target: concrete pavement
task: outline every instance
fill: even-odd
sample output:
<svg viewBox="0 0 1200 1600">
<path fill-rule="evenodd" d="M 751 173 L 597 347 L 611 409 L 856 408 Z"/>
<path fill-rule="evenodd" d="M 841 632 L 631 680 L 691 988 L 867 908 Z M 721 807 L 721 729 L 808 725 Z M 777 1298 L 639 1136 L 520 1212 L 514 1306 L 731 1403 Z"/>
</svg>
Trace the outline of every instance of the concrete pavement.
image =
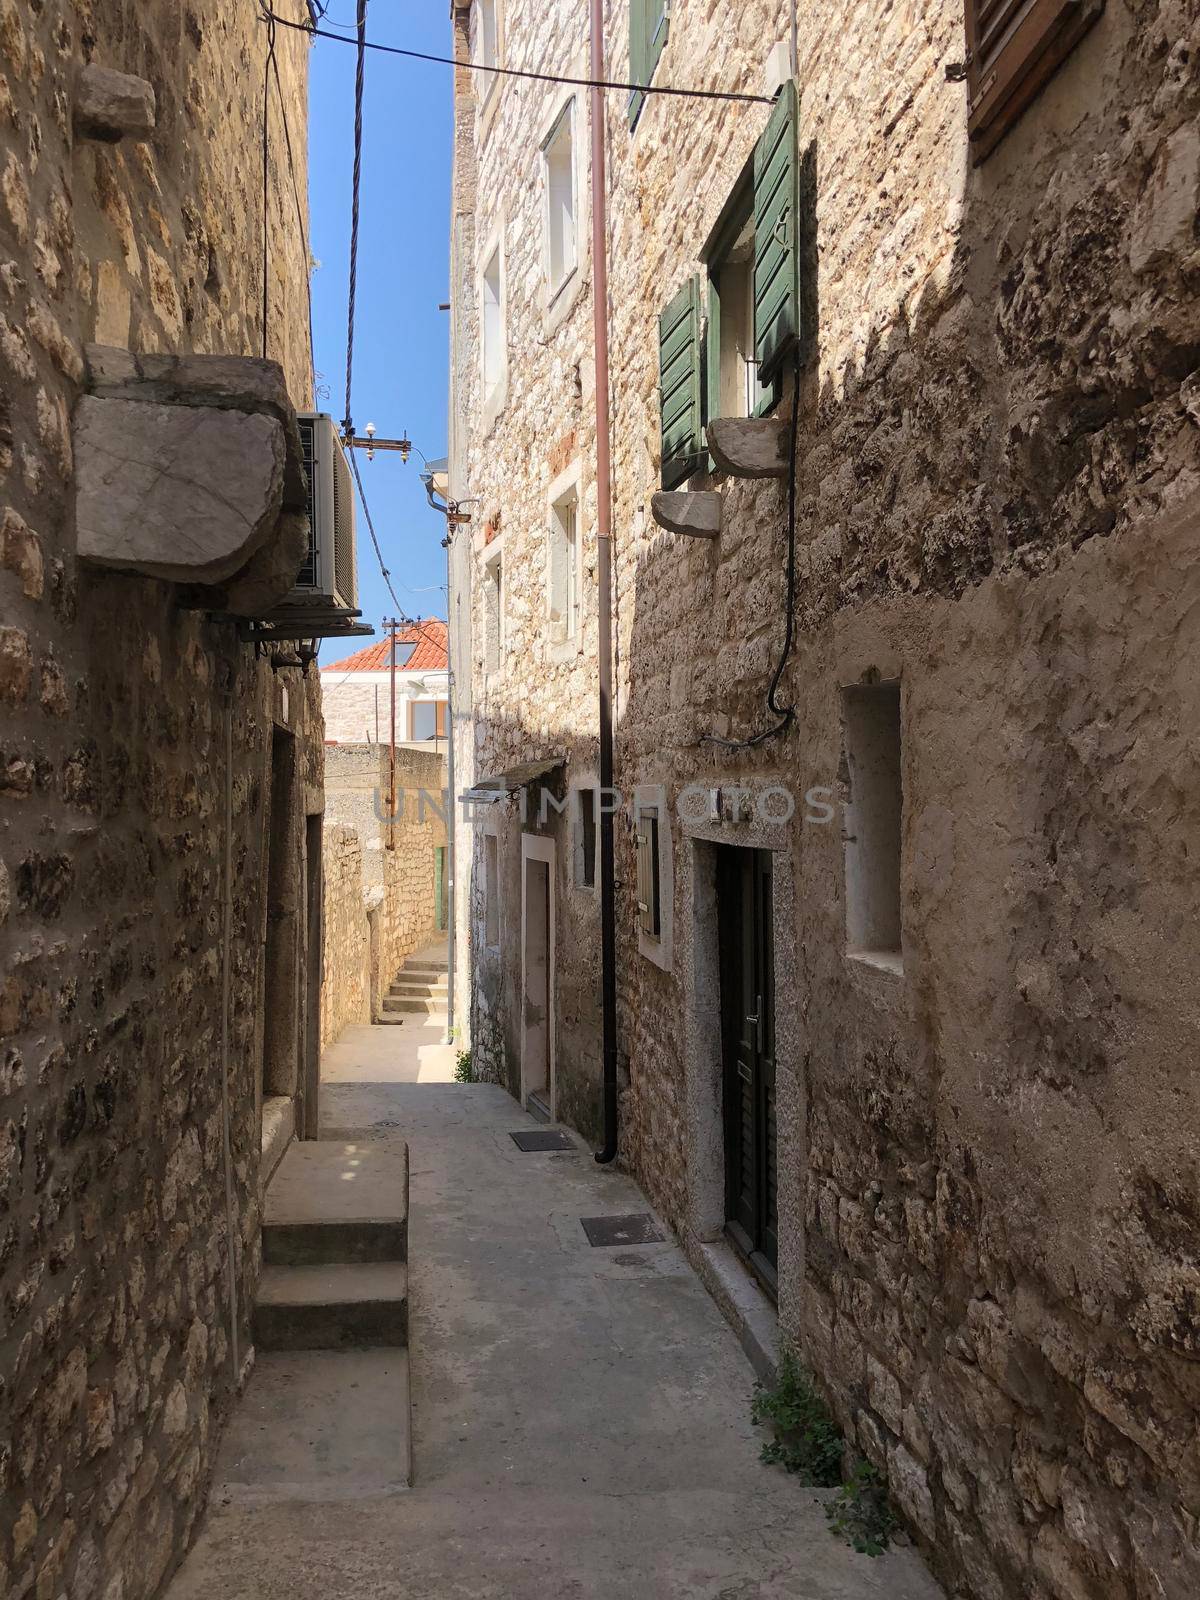
<svg viewBox="0 0 1200 1600">
<path fill-rule="evenodd" d="M 345 1409 L 346 1426 L 331 1427 L 317 1398 L 312 1432 L 323 1440 L 317 1472 L 310 1448 L 295 1479 L 273 1458 L 274 1492 L 246 1493 L 224 1505 L 219 1490 L 195 1548 L 170 1591 L 174 1600 L 501 1600 L 935 1600 L 941 1594 L 912 1550 L 896 1550 L 876 1560 L 854 1554 L 829 1534 L 817 1494 L 758 1462 L 759 1436 L 748 1418 L 754 1376 L 734 1337 L 673 1242 L 603 1249 L 590 1247 L 579 1218 L 648 1210 L 646 1201 L 629 1178 L 596 1166 L 588 1150 L 522 1154 L 508 1134 L 538 1126 L 498 1087 L 446 1083 L 341 1081 L 324 1089 L 324 1136 L 408 1140 L 411 1164 L 410 1281 L 413 1489 L 394 1492 L 374 1421 L 358 1459 L 353 1418 L 364 1422 L 361 1391 Z"/>
</svg>

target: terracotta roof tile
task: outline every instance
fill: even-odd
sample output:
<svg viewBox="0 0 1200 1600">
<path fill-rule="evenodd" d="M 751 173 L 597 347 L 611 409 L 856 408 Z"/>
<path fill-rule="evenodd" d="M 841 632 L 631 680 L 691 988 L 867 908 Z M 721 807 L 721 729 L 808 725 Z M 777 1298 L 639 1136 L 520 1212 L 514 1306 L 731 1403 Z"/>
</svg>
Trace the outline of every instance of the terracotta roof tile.
<svg viewBox="0 0 1200 1600">
<path fill-rule="evenodd" d="M 403 664 L 404 671 L 446 670 L 448 666 L 448 626 L 443 620 L 431 618 L 421 620 L 397 632 L 397 641 L 401 644 L 411 643 L 415 645 L 412 655 Z M 387 671 L 390 663 L 390 644 L 386 637 L 372 643 L 344 660 L 321 664 L 322 672 Z"/>
</svg>

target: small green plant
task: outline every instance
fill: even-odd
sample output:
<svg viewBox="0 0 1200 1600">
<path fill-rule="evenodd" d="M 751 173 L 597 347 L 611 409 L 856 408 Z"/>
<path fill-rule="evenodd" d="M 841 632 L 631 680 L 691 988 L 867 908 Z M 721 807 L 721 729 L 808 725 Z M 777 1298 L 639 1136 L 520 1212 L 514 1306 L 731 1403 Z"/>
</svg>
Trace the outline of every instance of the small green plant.
<svg viewBox="0 0 1200 1600">
<path fill-rule="evenodd" d="M 886 1550 L 897 1523 L 888 1498 L 886 1480 L 876 1467 L 864 1459 L 858 1458 L 840 1490 L 824 1508 L 832 1532 L 858 1552 L 874 1557 Z"/>
<path fill-rule="evenodd" d="M 808 1487 L 833 1487 L 841 1482 L 842 1441 L 836 1425 L 812 1381 L 791 1352 L 783 1355 L 774 1387 L 757 1387 L 752 1406 L 753 1421 L 770 1426 L 775 1436 L 762 1446 L 761 1459 L 768 1464 L 782 1466 L 788 1473 L 798 1475 Z"/>
<path fill-rule="evenodd" d="M 456 1055 L 455 1074 L 455 1081 L 462 1083 L 473 1083 L 473 1079 L 471 1050 L 469 1048 L 459 1050 Z"/>
</svg>

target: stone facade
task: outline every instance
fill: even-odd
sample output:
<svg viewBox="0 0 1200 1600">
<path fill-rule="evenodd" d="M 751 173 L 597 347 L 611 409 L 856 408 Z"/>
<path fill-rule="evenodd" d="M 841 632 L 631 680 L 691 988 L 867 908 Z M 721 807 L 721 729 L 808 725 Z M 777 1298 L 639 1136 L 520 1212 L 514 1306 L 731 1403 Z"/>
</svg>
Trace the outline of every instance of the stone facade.
<svg viewBox="0 0 1200 1600">
<path fill-rule="evenodd" d="M 389 751 L 372 745 L 328 745 L 325 754 L 326 825 L 324 843 L 325 900 L 322 1043 L 332 1042 L 349 1023 L 370 1021 L 380 1015 L 382 997 L 407 956 L 436 939 L 445 926 L 446 888 L 439 908 L 439 871 L 448 872 L 445 755 L 420 747 L 396 747 L 397 814 L 392 831 L 393 847 L 388 849 L 387 801 L 389 785 Z"/>
<path fill-rule="evenodd" d="M 352 827 L 326 824 L 323 834 L 323 920 L 322 939 L 321 1046 L 335 1041 L 347 1026 L 371 1022 L 371 931 L 364 893 L 363 852 L 358 835 Z"/>
<path fill-rule="evenodd" d="M 781 1329 L 811 1360 L 855 1446 L 885 1468 L 897 1503 L 952 1591 L 976 1600 L 1188 1597 L 1199 1589 L 1196 1334 L 1197 1099 L 1191 1089 L 1196 1010 L 1195 604 L 1200 376 L 1196 324 L 1200 13 L 1170 0 L 1109 6 L 992 155 L 972 166 L 965 121 L 963 0 L 918 8 L 836 1 L 798 14 L 799 147 L 808 213 L 796 484 L 797 637 L 779 694 L 795 715 L 786 735 L 740 751 L 702 740 L 747 738 L 770 725 L 764 697 L 785 636 L 786 485 L 701 475 L 692 485 L 721 495 L 720 537 L 688 540 L 653 525 L 649 497 L 659 486 L 658 313 L 687 278 L 766 121 L 767 108 L 649 97 L 631 133 L 623 95 L 607 96 L 618 786 L 662 785 L 669 819 L 665 871 L 674 947 L 654 960 L 638 947 L 632 829 L 617 818 L 622 1155 L 697 1257 L 721 1238 L 720 1043 L 712 1037 L 714 849 L 722 843 L 770 849 L 774 860 Z M 521 822 L 516 797 L 524 764 L 561 759 L 567 786 L 593 778 L 596 722 L 592 348 L 587 252 L 559 303 L 547 303 L 541 147 L 571 91 L 501 80 L 485 100 L 468 72 L 459 73 L 451 482 L 476 515 L 454 538 L 456 648 L 472 654 L 474 778 L 509 775 L 515 794 L 475 824 L 467 940 L 477 975 L 475 1056 L 519 1088 L 521 836 L 555 841 L 558 906 L 579 906 L 564 821 Z M 902 963 L 859 960 L 847 947 L 845 688 L 900 683 Z M 656 82 L 760 92 L 768 49 L 790 34 L 792 7 L 676 0 Z M 583 546 L 583 624 L 577 653 L 563 652 L 547 622 L 546 544 L 551 487 L 577 462 Z M 597 919 L 581 914 L 560 937 L 558 1016 L 588 1019 L 556 1061 L 566 1080 L 599 1085 Z M 522 67 L 579 74 L 587 59 L 583 10 L 508 0 L 502 34 Z M 501 386 L 482 394 L 479 281 L 500 242 L 506 358 Z M 721 802 L 681 816 L 674 803 L 688 785 L 786 789 L 798 803 L 786 823 Z M 505 650 L 496 666 L 487 607 L 498 540 L 504 579 Z M 577 90 L 578 239 L 587 240 L 587 101 Z M 628 68 L 626 7 L 608 8 L 607 71 L 619 80 Z M 493 831 L 503 935 L 488 945 L 483 884 Z M 817 788 L 832 799 L 833 821 L 799 798 Z M 464 51 L 472 14 L 456 8 Z"/>
<path fill-rule="evenodd" d="M 270 328 L 263 352 L 261 165 L 265 33 L 255 7 L 163 0 L 0 0 L 0 872 L 0 1593 L 135 1600 L 155 1594 L 195 1528 L 224 1414 L 251 1352 L 249 1321 L 259 1266 L 260 1111 L 264 1093 L 291 1097 L 304 1115 L 307 845 L 322 804 L 319 684 L 240 643 L 235 628 L 163 581 L 86 566 L 76 555 L 71 423 L 84 390 L 87 343 L 153 354 L 265 356 L 278 363 L 293 406 L 311 401 L 306 266 L 295 215 L 304 195 L 307 46 L 289 34 L 278 39 L 279 95 L 272 84 L 268 236 Z M 222 1038 L 223 972 L 229 981 L 228 1130 L 232 1207 L 227 1209 Z M 297 190 L 283 150 L 281 107 L 290 123 Z M 237 894 L 223 895 L 226 846 Z"/>
</svg>

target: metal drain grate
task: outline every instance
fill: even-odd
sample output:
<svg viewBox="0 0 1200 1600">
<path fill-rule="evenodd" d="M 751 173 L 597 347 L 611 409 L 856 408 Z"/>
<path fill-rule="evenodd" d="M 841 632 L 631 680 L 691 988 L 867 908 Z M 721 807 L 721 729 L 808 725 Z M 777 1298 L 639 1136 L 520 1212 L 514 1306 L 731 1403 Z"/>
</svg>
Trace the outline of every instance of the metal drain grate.
<svg viewBox="0 0 1200 1600">
<path fill-rule="evenodd" d="M 577 1147 L 571 1137 L 561 1130 L 534 1130 L 513 1132 L 510 1135 L 520 1151 L 529 1152 L 573 1150 Z"/>
<path fill-rule="evenodd" d="M 581 1223 L 589 1242 L 593 1247 L 610 1246 L 623 1246 L 664 1242 L 664 1236 L 649 1213 L 610 1216 L 582 1217 Z"/>
</svg>

